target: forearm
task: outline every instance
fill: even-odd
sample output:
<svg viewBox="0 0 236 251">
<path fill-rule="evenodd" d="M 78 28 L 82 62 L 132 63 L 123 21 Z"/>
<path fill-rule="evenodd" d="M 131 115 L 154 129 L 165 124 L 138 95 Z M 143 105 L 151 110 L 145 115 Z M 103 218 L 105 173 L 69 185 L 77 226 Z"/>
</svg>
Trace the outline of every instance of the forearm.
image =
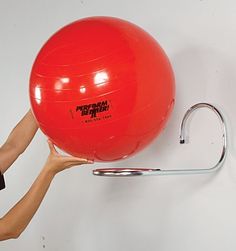
<svg viewBox="0 0 236 251">
<path fill-rule="evenodd" d="M 15 149 L 7 145 L 0 147 L 0 172 L 3 174 L 14 162 L 18 157 L 19 155 Z"/>
<path fill-rule="evenodd" d="M 12 130 L 3 146 L 6 145 L 10 145 L 8 146 L 15 147 L 18 151 L 18 153 L 22 153 L 27 147 L 31 141 L 37 131 L 38 127 L 38 126 L 30 109 L 25 115 L 18 123 L 13 130 Z"/>
<path fill-rule="evenodd" d="M 19 123 L 14 128 L 9 135 L 6 141 L 2 146 L 0 149 L 0 171 L 3 173 L 7 170 L 18 157 L 21 153 L 23 153 L 31 141 L 37 131 L 38 127 L 38 126 L 35 120 L 31 111 L 29 110 Z"/>
<path fill-rule="evenodd" d="M 0 224 L 0 240 L 4 240 L 17 237 L 22 233 L 29 223 L 39 207 L 49 187 L 52 180 L 55 175 L 46 168 L 44 168 L 39 175 L 33 184 L 30 189 L 20 201 L 1 219 Z M 5 227 L 5 229 L 2 228 Z M 2 230 L 2 235 L 1 233 Z"/>
</svg>

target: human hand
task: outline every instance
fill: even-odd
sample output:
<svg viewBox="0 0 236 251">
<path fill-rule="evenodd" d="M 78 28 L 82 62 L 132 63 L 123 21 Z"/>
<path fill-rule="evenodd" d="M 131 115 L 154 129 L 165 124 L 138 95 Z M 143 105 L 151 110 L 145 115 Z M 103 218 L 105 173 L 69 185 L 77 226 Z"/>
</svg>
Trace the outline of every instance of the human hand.
<svg viewBox="0 0 236 251">
<path fill-rule="evenodd" d="M 45 164 L 44 168 L 49 171 L 54 175 L 55 175 L 59 172 L 69 168 L 73 166 L 85 164 L 93 164 L 93 162 L 94 161 L 81 158 L 70 156 L 64 156 L 58 153 L 55 148 L 53 144 L 50 140 L 48 140 L 49 150 L 50 148 L 50 153 Z"/>
</svg>

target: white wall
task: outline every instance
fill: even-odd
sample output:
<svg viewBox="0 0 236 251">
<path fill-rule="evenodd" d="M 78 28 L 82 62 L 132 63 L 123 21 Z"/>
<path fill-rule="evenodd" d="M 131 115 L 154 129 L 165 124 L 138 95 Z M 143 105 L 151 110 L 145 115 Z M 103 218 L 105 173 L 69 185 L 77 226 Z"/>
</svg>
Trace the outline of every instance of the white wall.
<svg viewBox="0 0 236 251">
<path fill-rule="evenodd" d="M 221 133 L 217 118 L 209 110 L 200 110 L 192 119 L 190 130 L 190 144 L 182 146 L 178 144 L 180 122 L 185 111 L 193 104 L 203 101 L 216 105 L 224 114 L 228 123 L 230 148 L 224 167 L 216 174 L 193 176 L 145 177 L 117 179 L 96 177 L 91 174 L 92 167 L 99 167 L 104 165 L 86 166 L 82 168 L 74 168 L 58 175 L 54 181 L 42 205 L 29 226 L 19 239 L 0 243 L 0 251 L 47 250 L 68 251 L 130 251 L 157 250 L 166 251 L 199 250 L 230 251 L 236 249 L 235 231 L 236 227 L 236 168 L 236 137 L 234 129 L 236 125 L 235 107 L 236 79 L 236 1 L 224 0 L 125 0 L 116 1 L 106 0 L 53 0 L 49 1 L 43 0 L 0 0 L 0 129 L 0 142 L 4 141 L 10 130 L 29 108 L 28 87 L 28 79 L 32 63 L 38 51 L 47 38 L 59 28 L 67 23 L 86 16 L 101 15 L 115 16 L 129 20 L 141 26 L 153 35 L 163 47 L 171 60 L 176 78 L 177 93 L 175 109 L 166 129 L 158 139 L 144 151 L 130 159 L 105 165 L 109 166 L 146 166 L 166 168 L 207 167 L 216 162 L 221 149 Z M 39 132 L 33 142 L 24 154 L 6 174 L 7 189 L 0 193 L 0 215 L 6 213 L 28 189 L 40 170 L 48 154 L 48 150 L 44 136 Z"/>
</svg>

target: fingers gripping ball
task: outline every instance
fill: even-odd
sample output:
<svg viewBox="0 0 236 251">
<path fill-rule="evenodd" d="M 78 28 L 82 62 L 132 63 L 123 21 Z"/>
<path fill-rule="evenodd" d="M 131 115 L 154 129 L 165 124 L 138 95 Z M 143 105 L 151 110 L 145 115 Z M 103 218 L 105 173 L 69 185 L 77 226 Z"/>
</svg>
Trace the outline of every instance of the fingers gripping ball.
<svg viewBox="0 0 236 251">
<path fill-rule="evenodd" d="M 42 131 L 61 149 L 72 155 L 99 161 L 112 161 L 122 159 L 138 152 L 151 142 L 160 132 L 165 125 L 173 107 L 175 89 L 173 72 L 167 56 L 157 42 L 146 31 L 131 23 L 117 18 L 107 17 L 92 17 L 79 20 L 64 27 L 57 32 L 44 44 L 35 61 L 32 70 L 30 80 L 30 98 L 33 112 Z"/>
</svg>

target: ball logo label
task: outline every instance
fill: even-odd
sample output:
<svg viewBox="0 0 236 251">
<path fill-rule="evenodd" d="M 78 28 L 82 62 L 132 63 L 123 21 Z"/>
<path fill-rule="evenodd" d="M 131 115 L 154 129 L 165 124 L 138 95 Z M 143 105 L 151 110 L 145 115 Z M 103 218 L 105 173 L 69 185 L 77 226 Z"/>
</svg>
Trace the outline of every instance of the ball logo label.
<svg viewBox="0 0 236 251">
<path fill-rule="evenodd" d="M 112 116 L 111 114 L 107 114 L 107 113 L 110 109 L 111 106 L 110 105 L 108 100 L 104 100 L 104 101 L 89 104 L 85 105 L 80 105 L 76 107 L 76 112 L 79 112 L 82 118 L 83 117 L 87 118 L 84 121 L 81 122 L 88 123 L 98 121 L 111 118 Z M 106 111 L 106 114 L 102 114 L 105 113 Z"/>
<path fill-rule="evenodd" d="M 77 106 L 76 108 L 76 112 L 80 111 L 82 116 L 90 115 L 90 118 L 94 118 L 97 117 L 97 113 L 99 113 L 104 112 L 109 110 L 109 105 L 107 100 L 105 101 L 81 106 Z"/>
</svg>

